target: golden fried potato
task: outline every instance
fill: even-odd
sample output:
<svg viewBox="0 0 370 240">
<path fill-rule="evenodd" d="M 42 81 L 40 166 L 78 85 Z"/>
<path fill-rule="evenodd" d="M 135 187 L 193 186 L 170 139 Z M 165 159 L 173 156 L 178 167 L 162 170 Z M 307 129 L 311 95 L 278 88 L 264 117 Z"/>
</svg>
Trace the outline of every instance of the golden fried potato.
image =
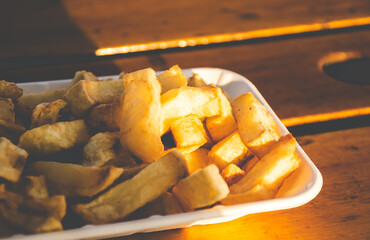
<svg viewBox="0 0 370 240">
<path fill-rule="evenodd" d="M 221 171 L 230 164 L 232 163 L 236 165 L 240 165 L 244 161 L 250 156 L 248 149 L 242 141 L 238 132 L 239 131 L 235 131 L 227 137 L 222 140 L 213 146 L 210 151 L 208 155 L 210 162 L 215 163 Z"/>
<path fill-rule="evenodd" d="M 207 143 L 207 134 L 205 130 L 202 122 L 194 115 L 189 115 L 178 119 L 172 122 L 171 127 L 172 134 L 178 149 L 182 149 L 184 151 L 191 152 L 195 150 L 203 145 Z"/>
<path fill-rule="evenodd" d="M 119 99 L 110 103 L 102 104 L 93 107 L 89 112 L 87 119 L 87 123 L 96 129 L 103 131 L 118 131 L 120 130 L 120 126 L 122 119 L 122 101 Z"/>
<path fill-rule="evenodd" d="M 102 166 L 109 161 L 117 157 L 117 150 L 115 148 L 119 142 L 119 132 L 111 133 L 113 132 L 100 132 L 90 138 L 86 145 L 84 147 L 84 156 L 85 158 L 83 162 L 83 166 L 98 167 Z"/>
<path fill-rule="evenodd" d="M 102 191 L 112 184 L 122 173 L 124 169 L 111 166 L 101 167 L 87 167 L 75 164 L 43 161 L 38 161 L 31 164 L 30 169 L 33 175 L 44 175 L 49 189 L 54 194 L 60 194 L 68 196 L 92 196 Z"/>
<path fill-rule="evenodd" d="M 33 128 L 41 126 L 47 124 L 52 124 L 58 121 L 58 119 L 60 116 L 60 111 L 67 106 L 67 102 L 61 99 L 56 100 L 51 102 L 41 103 L 36 106 L 33 111 L 31 119 L 31 124 L 30 128 Z"/>
<path fill-rule="evenodd" d="M 90 134 L 84 120 L 76 120 L 74 121 L 63 122 L 59 122 L 52 124 L 47 124 L 27 131 L 21 135 L 19 142 L 19 146 L 27 151 L 29 154 L 41 156 L 48 155 L 55 153 L 80 145 L 84 144 L 90 139 Z"/>
<path fill-rule="evenodd" d="M 281 137 L 276 145 L 274 145 L 273 149 L 254 165 L 251 170 L 249 170 L 243 178 L 235 184 L 230 187 L 230 195 L 224 201 L 225 204 L 239 203 L 243 201 L 247 202 L 266 199 L 265 197 L 269 197 L 273 198 L 286 177 L 299 167 L 300 160 L 295 151 L 296 147 L 296 141 L 290 133 Z M 232 195 L 237 194 L 239 195 Z"/>
<path fill-rule="evenodd" d="M 50 102 L 54 101 L 58 99 L 62 99 L 65 93 L 66 93 L 66 89 L 56 89 L 58 90 L 43 91 L 45 92 L 23 94 L 22 96 L 17 99 L 16 99 L 14 103 L 18 112 L 24 116 L 22 117 L 27 117 L 31 116 L 33 110 L 38 104 L 46 102 Z"/>
<path fill-rule="evenodd" d="M 173 150 L 151 163 L 132 178 L 115 186 L 108 191 L 104 193 L 94 200 L 85 204 L 78 204 L 74 206 L 75 211 L 81 215 L 87 223 L 100 224 L 107 223 L 123 219 L 136 210 L 155 199 L 164 193 L 180 179 L 186 175 L 186 166 L 182 154 L 175 150 Z"/>
<path fill-rule="evenodd" d="M 169 130 L 172 123 L 175 120 L 192 114 L 196 115 L 199 119 L 203 120 L 204 118 L 209 117 L 216 116 L 220 114 L 220 104 L 216 94 L 213 88 L 207 88 L 203 89 L 194 87 L 188 87 L 188 86 L 170 90 L 162 95 L 161 98 L 162 111 L 161 120 L 161 135 L 165 134 Z"/>
<path fill-rule="evenodd" d="M 188 84 L 186 85 L 193 87 L 202 87 L 207 86 L 207 84 L 201 76 L 197 73 L 193 73 L 193 74 L 188 80 Z"/>
<path fill-rule="evenodd" d="M 249 172 L 253 167 L 260 159 L 257 157 L 255 156 L 253 157 L 246 162 L 242 167 L 242 170 L 246 172 Z"/>
<path fill-rule="evenodd" d="M 218 169 L 216 165 L 212 164 L 202 169 L 199 169 L 189 176 L 183 179 L 173 187 L 172 191 L 179 200 L 183 209 L 186 211 L 188 211 L 199 208 L 209 206 L 221 200 L 227 196 L 229 192 L 228 186 L 224 180 L 221 176 Z"/>
<path fill-rule="evenodd" d="M 95 81 L 99 81 L 97 77 L 91 72 L 86 71 L 84 70 L 80 70 L 82 71 L 77 71 L 74 76 L 74 77 L 70 83 L 70 84 L 69 88 L 76 84 L 77 83 L 82 80 Z"/>
<path fill-rule="evenodd" d="M 23 95 L 23 90 L 16 85 L 16 84 L 12 82 L 8 82 L 4 80 L 1 80 L 0 83 L 0 98 L 9 98 L 14 99 L 18 98 Z"/>
<path fill-rule="evenodd" d="M 186 160 L 187 167 L 189 174 L 191 174 L 197 170 L 205 167 L 209 165 L 210 164 L 208 156 L 209 150 L 204 148 L 199 148 L 192 152 L 183 152 L 180 150 L 183 154 Z"/>
<path fill-rule="evenodd" d="M 221 88 L 214 88 L 215 91 L 218 99 L 219 99 L 220 109 L 220 115 L 212 117 L 206 119 L 206 125 L 208 132 L 210 135 L 213 142 L 217 142 L 229 135 L 234 131 L 237 129 L 237 124 L 234 118 L 229 100 L 227 98 L 224 94 Z"/>
<path fill-rule="evenodd" d="M 7 139 L 3 137 L 0 137 L 0 177 L 4 178 L 12 182 L 17 182 L 19 179 L 25 165 L 26 160 L 29 154 L 24 150 L 15 145 Z"/>
<path fill-rule="evenodd" d="M 23 181 L 24 187 L 24 194 L 26 197 L 33 198 L 48 198 L 49 196 L 49 192 L 47 187 L 46 180 L 44 175 L 39 175 L 41 176 L 28 176 L 24 177 Z"/>
<path fill-rule="evenodd" d="M 229 164 L 227 167 L 222 170 L 221 175 L 227 184 L 230 186 L 235 183 L 239 181 L 245 174 L 245 172 L 236 165 L 234 164 Z"/>
<path fill-rule="evenodd" d="M 177 65 L 173 65 L 169 70 L 165 71 L 157 76 L 159 82 L 160 82 L 162 89 L 162 94 L 172 89 L 177 88 L 184 86 L 187 86 L 187 80 L 183 72 L 179 66 Z"/>
<path fill-rule="evenodd" d="M 231 103 L 233 113 L 236 119 L 239 130 L 240 136 L 243 141 L 250 151 L 259 158 L 261 158 L 270 151 L 270 150 L 279 138 L 280 134 L 279 133 L 278 127 L 271 115 L 267 110 L 255 97 L 252 93 L 247 93 L 241 95 L 234 99 Z"/>
<path fill-rule="evenodd" d="M 71 110 L 74 115 L 79 117 L 84 115 L 86 111 L 95 105 L 102 103 L 109 103 L 119 98 L 122 93 L 124 88 L 122 79 L 108 79 L 110 80 L 93 81 L 85 80 L 81 80 L 74 85 L 66 92 L 65 97 L 66 100 L 70 106 Z"/>
<path fill-rule="evenodd" d="M 0 98 L 0 120 L 2 120 L 9 123 L 13 123 L 15 122 L 15 118 L 14 105 L 11 99 L 9 98 Z"/>
<path fill-rule="evenodd" d="M 0 194 L 0 214 L 7 222 L 30 233 L 37 233 L 55 231 L 64 229 L 61 222 L 66 213 L 66 201 L 64 196 L 56 195 L 48 198 L 26 199 L 15 193 L 6 191 Z"/>
<path fill-rule="evenodd" d="M 123 147 L 126 148 L 136 156 L 145 162 L 151 162 L 155 160 L 163 153 L 164 149 L 161 139 L 160 131 L 161 109 L 160 97 L 161 87 L 156 77 L 154 69 L 149 68 L 123 75 L 124 87 L 125 89 L 124 94 L 122 118 L 122 122 L 120 126 L 120 141 Z"/>
</svg>

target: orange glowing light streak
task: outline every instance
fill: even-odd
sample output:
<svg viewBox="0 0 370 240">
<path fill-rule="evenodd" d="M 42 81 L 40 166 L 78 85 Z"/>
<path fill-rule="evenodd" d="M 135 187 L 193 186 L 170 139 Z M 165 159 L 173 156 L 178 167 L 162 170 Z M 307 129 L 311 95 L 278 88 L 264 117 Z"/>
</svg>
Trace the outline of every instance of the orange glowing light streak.
<svg viewBox="0 0 370 240">
<path fill-rule="evenodd" d="M 212 35 L 164 41 L 151 42 L 140 44 L 135 44 L 113 47 L 101 48 L 95 51 L 95 56 L 103 56 L 128 53 L 149 51 L 152 50 L 176 48 L 182 47 L 180 48 L 219 43 L 223 43 L 270 37 L 274 37 L 295 34 L 314 32 L 325 30 L 341 29 L 344 28 L 370 25 L 370 17 L 338 20 L 321 23 L 306 24 L 283 27 L 266 29 L 254 30 L 250 31 L 233 33 Z"/>
<path fill-rule="evenodd" d="M 364 108 L 359 108 L 346 110 L 327 113 L 318 114 L 302 116 L 283 119 L 281 120 L 283 124 L 287 127 L 289 127 L 306 124 L 313 123 L 328 121 L 333 120 L 343 119 L 352 117 L 365 116 L 370 114 L 370 107 L 362 107 Z"/>
</svg>

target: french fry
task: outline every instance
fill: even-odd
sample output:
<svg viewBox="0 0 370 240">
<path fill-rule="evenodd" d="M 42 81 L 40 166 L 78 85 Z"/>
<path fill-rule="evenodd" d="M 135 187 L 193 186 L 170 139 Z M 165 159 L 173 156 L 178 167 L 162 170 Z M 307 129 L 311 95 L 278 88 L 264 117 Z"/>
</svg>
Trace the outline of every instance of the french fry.
<svg viewBox="0 0 370 240">
<path fill-rule="evenodd" d="M 91 72 L 86 71 L 84 70 L 80 70 L 82 71 L 77 71 L 74 76 L 74 77 L 70 83 L 70 84 L 69 88 L 76 84 L 77 83 L 82 80 L 97 81 L 98 81 L 98 78 Z"/>
<path fill-rule="evenodd" d="M 193 74 L 188 80 L 188 84 L 186 85 L 193 87 L 202 87 L 207 86 L 207 84 L 204 80 L 199 74 L 195 73 L 193 73 Z"/>
<path fill-rule="evenodd" d="M 24 194 L 26 197 L 33 198 L 48 198 L 49 196 L 49 192 L 47 187 L 46 180 L 44 175 L 39 175 L 41 176 L 28 176 L 24 177 Z"/>
<path fill-rule="evenodd" d="M 235 131 L 227 137 L 222 140 L 213 146 L 210 151 L 208 155 L 210 162 L 215 163 L 221 171 L 230 164 L 232 163 L 236 165 L 240 164 L 247 159 L 250 155 L 249 151 L 245 145 L 242 141 L 238 132 L 239 131 Z"/>
<path fill-rule="evenodd" d="M 201 121 L 194 115 L 188 115 L 188 116 L 178 119 L 172 122 L 171 126 L 171 130 L 178 149 L 182 149 L 184 151 L 191 152 L 195 150 L 203 145 L 207 143 L 207 134 L 205 130 Z"/>
<path fill-rule="evenodd" d="M 183 178 L 186 174 L 186 167 L 182 154 L 175 150 L 173 150 L 150 164 L 131 179 L 117 185 L 90 202 L 85 204 L 78 204 L 74 206 L 75 211 L 81 215 L 88 223 L 99 224 L 113 222 L 124 218 L 139 208 L 152 201 L 168 190 L 171 186 L 175 185 L 179 179 Z"/>
<path fill-rule="evenodd" d="M 270 150 L 279 138 L 280 134 L 279 135 L 278 127 L 276 123 L 270 114 L 267 110 L 255 97 L 252 93 L 243 94 L 232 100 L 231 104 L 233 113 L 236 119 L 241 139 L 250 150 L 259 158 L 261 158 L 270 151 Z"/>
<path fill-rule="evenodd" d="M 229 164 L 227 167 L 222 170 L 221 175 L 224 179 L 226 183 L 230 186 L 233 184 L 234 184 L 240 180 L 245 174 L 245 172 L 236 165 L 234 164 Z"/>
<path fill-rule="evenodd" d="M 209 206 L 221 200 L 227 196 L 229 192 L 228 186 L 219 173 L 219 170 L 216 165 L 212 164 L 202 169 L 199 169 L 189 176 L 183 179 L 173 187 L 172 191 L 179 200 L 183 209 L 186 211 L 194 210 L 195 209 L 204 207 Z"/>
<path fill-rule="evenodd" d="M 186 160 L 187 167 L 189 174 L 191 174 L 197 170 L 205 167 L 210 164 L 208 157 L 209 150 L 204 148 L 199 148 L 192 152 L 183 152 L 184 155 Z"/>
<path fill-rule="evenodd" d="M 122 79 L 111 79 L 107 80 L 94 81 L 84 80 L 80 80 L 69 89 L 68 90 L 65 95 L 66 100 L 70 106 L 73 114 L 78 117 L 83 116 L 86 112 L 88 110 L 95 105 L 102 103 L 108 103 L 113 101 L 117 99 L 123 92 L 124 87 Z"/>
<path fill-rule="evenodd" d="M 84 153 L 85 159 L 82 164 L 85 166 L 98 167 L 102 166 L 109 161 L 117 157 L 117 153 L 115 147 L 119 141 L 119 132 L 111 133 L 113 132 L 100 132 L 95 135 L 91 137 L 84 147 Z"/>
<path fill-rule="evenodd" d="M 11 99 L 9 98 L 0 98 L 0 120 L 2 120 L 9 123 L 13 123 L 15 122 L 15 118 L 14 105 Z"/>
<path fill-rule="evenodd" d="M 156 77 L 153 69 L 148 68 L 146 69 L 137 71 L 123 76 L 124 86 L 125 90 L 124 95 L 122 115 L 122 121 L 120 127 L 120 141 L 123 147 L 126 148 L 136 156 L 145 162 L 151 162 L 157 159 L 162 153 L 165 150 L 161 140 L 160 130 L 161 110 L 160 95 L 161 87 Z"/>
<path fill-rule="evenodd" d="M 19 179 L 25 165 L 28 154 L 25 150 L 15 145 L 7 139 L 3 137 L 0 137 L 0 177 L 4 178 L 12 182 L 17 182 Z"/>
<path fill-rule="evenodd" d="M 38 161 L 31 164 L 30 169 L 32 174 L 45 176 L 48 187 L 53 194 L 60 194 L 68 196 L 92 196 L 102 191 L 112 184 L 122 173 L 124 169 L 111 166 L 101 167 L 87 167 L 75 164 L 52 162 L 42 161 Z"/>
<path fill-rule="evenodd" d="M 286 135 L 281 137 L 276 145 L 274 145 L 273 149 L 254 165 L 251 170 L 249 170 L 243 178 L 235 184 L 230 187 L 231 194 L 224 201 L 224 203 L 231 204 L 234 200 L 236 204 L 244 201 L 248 202 L 253 201 L 266 199 L 266 197 L 273 198 L 276 194 L 279 188 L 286 177 L 299 167 L 300 161 L 295 151 L 296 146 L 296 142 L 290 133 Z M 237 194 L 239 195 L 232 195 Z"/>
<path fill-rule="evenodd" d="M 211 117 L 206 119 L 206 125 L 208 132 L 210 135 L 213 142 L 217 142 L 229 135 L 237 129 L 237 125 L 233 115 L 231 106 L 229 101 L 225 95 L 224 94 L 221 88 L 214 88 L 215 91 L 218 99 L 219 99 L 220 109 L 220 114 L 217 116 Z"/>
<path fill-rule="evenodd" d="M 216 94 L 211 88 L 207 88 L 203 89 L 194 87 L 181 87 L 168 91 L 161 96 L 162 111 L 161 120 L 161 129 L 160 131 L 161 135 L 165 134 L 170 128 L 172 122 L 180 118 L 193 114 L 202 120 L 207 117 L 215 116 L 220 114 L 220 105 Z"/>
<path fill-rule="evenodd" d="M 60 111 L 67 106 L 67 102 L 61 99 L 56 100 L 51 102 L 41 103 L 36 106 L 33 111 L 31 119 L 31 124 L 30 128 L 33 128 L 41 126 L 47 124 L 52 124 L 58 121 L 58 119 L 60 116 Z"/>
<path fill-rule="evenodd" d="M 120 126 L 122 119 L 122 100 L 118 99 L 110 103 L 102 104 L 93 107 L 89 112 L 87 120 L 87 123 L 96 129 L 100 130 L 101 131 L 118 131 L 120 130 Z"/>
<path fill-rule="evenodd" d="M 73 121 L 63 122 L 59 122 L 52 124 L 47 124 L 27 131 L 20 136 L 19 146 L 24 149 L 30 154 L 40 156 L 49 155 L 55 153 L 86 143 L 90 139 L 90 134 L 88 129 L 83 120 L 77 120 Z"/>
<path fill-rule="evenodd" d="M 177 88 L 184 86 L 187 86 L 187 80 L 183 72 L 179 66 L 178 65 L 174 65 L 169 69 L 165 71 L 157 76 L 158 80 L 161 84 L 162 90 L 162 94 L 172 89 Z"/>
<path fill-rule="evenodd" d="M 23 95 L 23 90 L 16 85 L 16 84 L 12 82 L 8 82 L 4 80 L 1 80 L 0 83 L 0 98 L 9 98 L 14 99 L 18 98 Z"/>
</svg>

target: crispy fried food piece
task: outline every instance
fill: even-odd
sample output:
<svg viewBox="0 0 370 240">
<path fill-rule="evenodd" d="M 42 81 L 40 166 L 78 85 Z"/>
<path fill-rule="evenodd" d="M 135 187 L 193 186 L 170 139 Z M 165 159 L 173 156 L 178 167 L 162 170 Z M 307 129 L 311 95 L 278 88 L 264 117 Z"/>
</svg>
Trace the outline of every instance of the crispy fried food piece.
<svg viewBox="0 0 370 240">
<path fill-rule="evenodd" d="M 113 132 L 100 132 L 90 138 L 86 145 L 84 147 L 84 155 L 85 159 L 83 162 L 83 166 L 98 167 L 102 166 L 109 161 L 117 157 L 117 152 L 115 148 L 119 142 L 119 132 L 111 133 Z"/>
<path fill-rule="evenodd" d="M 102 103 L 109 103 L 117 99 L 123 92 L 123 81 L 120 79 L 107 79 L 109 80 L 93 81 L 85 80 L 81 80 L 74 85 L 66 92 L 65 97 L 66 100 L 70 106 L 71 110 L 74 115 L 79 117 L 84 115 L 86 111 L 95 105 Z"/>
<path fill-rule="evenodd" d="M 260 159 L 266 154 L 267 154 L 279 138 L 280 134 L 279 135 L 278 127 L 271 115 L 267 110 L 255 97 L 252 93 L 247 93 L 239 96 L 232 101 L 231 104 L 234 116 L 235 116 L 239 130 L 241 138 L 250 151 Z"/>
<path fill-rule="evenodd" d="M 195 87 L 202 87 L 207 86 L 207 84 L 201 76 L 197 73 L 193 73 L 193 74 L 190 78 L 189 76 L 188 82 L 188 86 Z"/>
<path fill-rule="evenodd" d="M 245 192 L 239 193 L 230 193 L 225 199 L 221 200 L 221 204 L 226 205 L 230 205 L 239 204 L 258 201 L 270 199 L 272 199 L 275 197 L 276 193 L 273 189 L 270 189 L 265 186 L 261 184 L 258 184 L 251 189 Z"/>
<path fill-rule="evenodd" d="M 49 193 L 46 182 L 46 179 L 44 175 L 39 175 L 41 176 L 28 176 L 24 177 L 23 182 L 24 180 L 24 195 L 27 197 L 36 199 L 37 198 L 47 198 L 49 197 Z"/>
<path fill-rule="evenodd" d="M 162 94 L 172 89 L 177 88 L 184 86 L 187 86 L 187 80 L 183 72 L 179 66 L 177 65 L 173 65 L 169 70 L 165 71 L 157 76 L 159 82 L 160 82 L 162 89 Z"/>
<path fill-rule="evenodd" d="M 65 93 L 66 93 L 66 89 L 58 89 L 56 90 L 46 91 L 38 93 L 33 93 L 23 94 L 22 96 L 15 100 L 14 104 L 15 104 L 16 109 L 23 117 L 27 117 L 31 116 L 33 110 L 38 104 L 46 102 L 50 102 L 54 101 L 58 99 L 62 99 Z"/>
<path fill-rule="evenodd" d="M 182 207 L 185 211 L 189 211 L 195 209 L 212 205 L 221 200 L 227 196 L 229 192 L 228 186 L 224 180 L 221 176 L 218 169 L 216 165 L 212 164 L 202 169 L 199 169 L 189 176 L 182 180 L 174 186 L 172 191 L 180 201 Z"/>
<path fill-rule="evenodd" d="M 255 156 L 253 157 L 246 162 L 242 167 L 242 170 L 246 172 L 249 172 L 253 167 L 260 159 L 257 157 Z"/>
<path fill-rule="evenodd" d="M 274 197 L 286 177 L 290 175 L 293 171 L 299 167 L 300 160 L 295 151 L 296 147 L 296 141 L 290 133 L 281 137 L 273 149 L 254 165 L 250 171 L 238 182 L 230 187 L 230 192 L 229 199 L 225 199 L 224 203 L 230 204 L 237 198 L 232 194 L 238 194 L 239 199 L 237 201 L 238 203 L 243 202 L 248 202 L 258 200 L 258 196 L 263 197 Z M 259 193 L 255 195 L 251 193 Z"/>
<path fill-rule="evenodd" d="M 80 145 L 84 144 L 90 139 L 90 134 L 84 120 L 77 120 L 73 121 L 63 122 L 59 122 L 52 124 L 47 124 L 27 131 L 20 136 L 19 146 L 24 149 L 30 154 L 40 156 L 49 155 L 55 153 Z"/>
<path fill-rule="evenodd" d="M 58 119 L 60 116 L 60 111 L 67 106 L 67 102 L 61 99 L 56 100 L 51 102 L 41 103 L 36 106 L 33 111 L 31 119 L 31 126 L 29 127 L 33 128 L 41 126 L 47 124 L 52 124 L 58 121 Z"/>
<path fill-rule="evenodd" d="M 206 125 L 208 132 L 210 135 L 213 142 L 217 142 L 229 135 L 234 131 L 237 129 L 237 124 L 234 118 L 229 100 L 227 98 L 224 94 L 221 88 L 215 88 L 216 93 L 218 100 L 219 98 L 220 110 L 220 115 L 212 117 L 206 119 Z"/>
<path fill-rule="evenodd" d="M 110 103 L 102 104 L 95 106 L 91 109 L 89 113 L 89 117 L 87 119 L 88 124 L 99 130 L 104 131 L 118 131 L 120 130 L 120 126 L 122 119 L 122 101 L 118 99 Z"/>
<path fill-rule="evenodd" d="M 120 141 L 123 147 L 126 148 L 136 156 L 145 162 L 151 162 L 155 160 L 163 153 L 164 149 L 161 139 L 160 130 L 161 108 L 160 97 L 161 87 L 155 75 L 155 70 L 148 68 L 127 74 L 123 76 L 124 86 L 125 89 L 124 94 L 122 118 L 122 122 L 120 126 Z"/>
<path fill-rule="evenodd" d="M 77 71 L 74 76 L 74 77 L 70 83 L 70 84 L 69 88 L 76 84 L 77 83 L 82 80 L 95 81 L 99 81 L 97 77 L 91 72 L 86 71 L 84 70 L 80 70 L 82 71 Z"/>
<path fill-rule="evenodd" d="M 199 119 L 203 120 L 204 118 L 209 117 L 215 116 L 220 114 L 220 105 L 216 94 L 213 88 L 205 88 L 203 89 L 189 86 L 173 89 L 161 95 L 161 101 L 162 108 L 161 125 L 161 135 L 165 134 L 169 130 L 172 123 L 175 120 L 192 114 L 196 115 Z"/>
<path fill-rule="evenodd" d="M 11 99 L 9 98 L 0 98 L 0 120 L 2 120 L 9 123 L 13 123 L 15 122 L 15 118 L 14 105 Z"/>
<path fill-rule="evenodd" d="M 122 173 L 124 169 L 111 166 L 101 167 L 87 167 L 75 164 L 42 161 L 38 161 L 31 164 L 30 169 L 33 174 L 38 175 L 43 175 L 45 176 L 48 187 L 53 194 L 62 194 L 68 196 L 93 196 L 102 191 L 112 184 Z"/>
<path fill-rule="evenodd" d="M 210 162 L 208 156 L 209 150 L 204 148 L 199 148 L 192 152 L 184 153 L 183 153 L 185 157 L 189 174 L 191 174 L 197 170 L 205 167 L 210 164 Z"/>
<path fill-rule="evenodd" d="M 81 215 L 87 223 L 100 224 L 107 223 L 122 219 L 126 217 L 137 209 L 154 200 L 169 189 L 172 186 L 177 183 L 177 181 L 186 175 L 186 166 L 182 154 L 175 150 L 173 150 L 151 163 L 132 178 L 115 186 L 108 191 L 104 193 L 94 200 L 85 204 L 78 204 L 74 206 L 75 211 Z"/>
<path fill-rule="evenodd" d="M 19 138 L 24 131 L 25 133 L 26 128 L 22 125 L 17 123 L 10 123 L 3 120 L 0 120 L 0 136 L 4 137 L 10 140 L 14 143 L 18 143 L 19 139 Z"/>
<path fill-rule="evenodd" d="M 215 163 L 221 171 L 230 164 L 232 163 L 236 165 L 240 165 L 244 161 L 250 156 L 250 153 L 245 145 L 242 141 L 238 132 L 239 131 L 235 131 L 227 137 L 222 140 L 213 146 L 210 151 L 208 155 L 210 162 Z"/>
<path fill-rule="evenodd" d="M 176 145 L 178 149 L 182 149 L 184 151 L 191 152 L 195 150 L 203 145 L 207 143 L 207 134 L 205 130 L 202 122 L 194 115 L 190 115 L 173 121 L 171 125 L 171 129 Z"/>
<path fill-rule="evenodd" d="M 25 165 L 26 160 L 28 156 L 27 152 L 21 148 L 15 145 L 7 139 L 3 137 L 0 137 L 0 177 L 4 178 L 12 182 L 17 182 L 19 179 Z"/>
<path fill-rule="evenodd" d="M 1 80 L 0 83 L 0 98 L 9 98 L 14 99 L 18 98 L 23 95 L 23 90 L 16 85 L 16 84 L 12 82 L 8 82 L 4 80 Z"/>
<path fill-rule="evenodd" d="M 49 198 L 27 199 L 18 194 L 6 191 L 0 194 L 0 214 L 9 223 L 30 233 L 37 233 L 55 231 L 64 229 L 61 223 L 62 218 L 65 216 L 66 210 L 66 202 L 65 197 L 61 195 L 57 195 Z"/>
<path fill-rule="evenodd" d="M 245 172 L 236 165 L 234 164 L 229 164 L 227 167 L 222 170 L 221 175 L 229 186 L 239 181 L 245 174 Z"/>
</svg>

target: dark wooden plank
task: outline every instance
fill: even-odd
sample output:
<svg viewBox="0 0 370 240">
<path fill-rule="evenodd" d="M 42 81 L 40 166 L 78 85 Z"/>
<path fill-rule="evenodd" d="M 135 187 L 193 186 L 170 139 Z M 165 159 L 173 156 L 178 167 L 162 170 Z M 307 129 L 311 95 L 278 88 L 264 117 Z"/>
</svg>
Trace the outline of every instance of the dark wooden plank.
<svg viewBox="0 0 370 240">
<path fill-rule="evenodd" d="M 116 239 L 130 239 L 141 240 L 148 239 L 152 240 L 161 239 L 257 239 L 368 239 L 370 232 L 368 226 L 370 219 L 370 180 L 368 172 L 370 165 L 369 157 L 370 151 L 368 147 L 369 143 L 370 127 L 361 128 L 302 137 L 297 138 L 299 142 L 323 175 L 324 185 L 319 195 L 312 201 L 300 207 L 286 210 L 249 215 L 230 222 L 203 226 L 195 226 L 188 228 L 151 233 L 137 234 Z"/>
<path fill-rule="evenodd" d="M 345 1 L 346 0 L 312 1 L 304 2 L 291 0 L 267 1 L 247 1 L 243 0 L 225 1 L 215 1 L 211 0 L 199 1 L 172 1 L 148 0 L 131 1 L 109 0 L 102 1 L 96 0 L 79 0 L 49 1 L 37 0 L 31 1 L 22 0 L 3 2 L 0 9 L 1 34 L 0 45 L 1 59 L 43 56 L 58 56 L 68 54 L 74 54 L 91 53 L 98 48 L 111 46 L 158 41 L 190 37 L 237 32 L 301 24 L 322 23 L 329 21 L 351 18 L 367 17 L 370 12 L 370 1 L 359 0 Z"/>
<path fill-rule="evenodd" d="M 85 62 L 63 65 L 14 70 L 0 71 L 0 78 L 18 82 L 71 78 L 76 70 L 87 69 L 98 75 L 113 75 L 123 71 L 128 72 L 148 67 L 152 67 L 159 71 L 170 67 L 175 64 L 179 64 L 181 68 L 202 67 L 216 67 L 228 69 L 239 73 L 250 79 L 261 92 L 280 118 L 285 118 L 336 111 L 369 106 L 370 102 L 370 85 L 359 85 L 342 82 L 325 75 L 318 67 L 318 61 L 324 56 L 332 52 L 341 51 L 354 51 L 370 55 L 370 30 L 347 32 L 297 38 L 278 39 L 271 41 L 242 44 L 184 51 L 174 51 L 127 57 L 117 59 L 92 62 Z"/>
</svg>

